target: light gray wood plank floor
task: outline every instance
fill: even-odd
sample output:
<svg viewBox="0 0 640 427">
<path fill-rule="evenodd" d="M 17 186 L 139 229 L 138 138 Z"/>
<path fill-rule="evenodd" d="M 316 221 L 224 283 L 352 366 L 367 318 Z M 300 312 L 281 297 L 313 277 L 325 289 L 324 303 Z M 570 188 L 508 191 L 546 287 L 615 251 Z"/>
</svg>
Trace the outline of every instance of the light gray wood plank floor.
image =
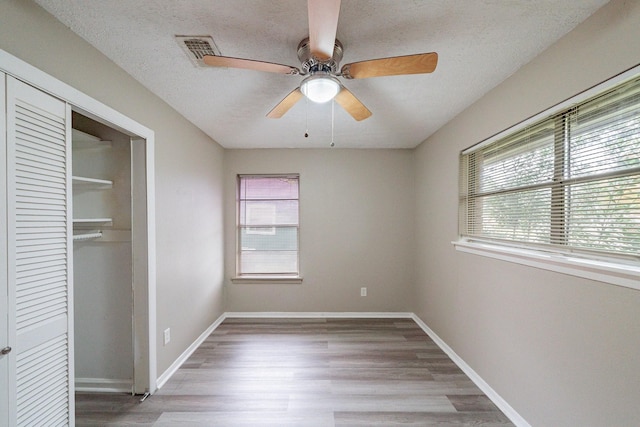
<svg viewBox="0 0 640 427">
<path fill-rule="evenodd" d="M 80 393 L 76 394 L 76 426 L 87 426 L 262 426 L 512 426 L 506 417 L 411 319 L 227 319 L 217 328 L 158 392 L 140 404 L 140 398 L 122 394 Z"/>
</svg>

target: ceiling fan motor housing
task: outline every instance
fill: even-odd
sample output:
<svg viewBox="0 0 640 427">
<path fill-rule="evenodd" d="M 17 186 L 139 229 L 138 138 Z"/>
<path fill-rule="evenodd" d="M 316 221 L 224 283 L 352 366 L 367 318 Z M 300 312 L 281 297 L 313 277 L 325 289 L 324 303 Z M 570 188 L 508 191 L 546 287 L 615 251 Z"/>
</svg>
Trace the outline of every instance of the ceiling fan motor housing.
<svg viewBox="0 0 640 427">
<path fill-rule="evenodd" d="M 337 38 L 335 40 L 333 56 L 326 60 L 321 60 L 314 56 L 313 55 L 310 50 L 309 38 L 305 38 L 299 43 L 297 51 L 298 57 L 302 65 L 301 68 L 301 74 L 314 74 L 318 72 L 331 74 L 332 75 L 337 75 L 339 67 L 339 64 L 343 57 L 343 47 L 341 43 Z"/>
</svg>

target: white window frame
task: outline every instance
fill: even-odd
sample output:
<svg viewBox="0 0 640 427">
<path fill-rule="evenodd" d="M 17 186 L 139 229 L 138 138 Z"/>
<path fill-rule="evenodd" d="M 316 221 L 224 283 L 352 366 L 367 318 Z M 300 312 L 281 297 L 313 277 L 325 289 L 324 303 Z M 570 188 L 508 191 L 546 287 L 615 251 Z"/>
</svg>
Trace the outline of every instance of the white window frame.
<svg viewBox="0 0 640 427">
<path fill-rule="evenodd" d="M 300 272 L 300 220 L 299 216 L 300 190 L 300 174 L 240 174 L 236 178 L 236 275 L 230 279 L 234 283 L 242 284 L 263 283 L 294 284 L 302 283 L 303 279 Z M 240 183 L 242 177 L 269 178 L 295 178 L 298 182 L 298 223 L 285 225 L 288 226 L 295 226 L 297 229 L 297 259 L 298 273 L 241 273 L 240 268 L 241 236 L 242 225 L 240 222 Z M 276 231 L 276 227 L 246 227 L 247 234 L 268 235 L 275 235 Z M 275 210 L 272 215 L 275 217 Z"/>
<path fill-rule="evenodd" d="M 640 290 L 640 261 L 632 258 L 621 258 L 585 252 L 578 253 L 568 250 L 540 248 L 533 245 L 499 242 L 473 237 L 461 237 L 452 243 L 458 251 L 497 259 L 598 281 L 619 286 Z M 636 66 L 614 77 L 529 118 L 461 152 L 463 154 L 477 150 L 569 108 L 586 100 L 640 74 L 640 66 Z"/>
</svg>

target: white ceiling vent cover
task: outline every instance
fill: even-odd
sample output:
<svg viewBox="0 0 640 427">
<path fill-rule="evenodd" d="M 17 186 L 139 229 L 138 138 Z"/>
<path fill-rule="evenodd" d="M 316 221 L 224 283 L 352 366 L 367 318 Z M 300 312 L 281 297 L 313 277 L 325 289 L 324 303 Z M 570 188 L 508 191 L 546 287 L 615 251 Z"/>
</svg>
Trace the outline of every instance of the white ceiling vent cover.
<svg viewBox="0 0 640 427">
<path fill-rule="evenodd" d="M 213 40 L 211 36 L 193 36 L 177 35 L 174 37 L 193 63 L 197 66 L 206 66 L 202 60 L 203 57 L 209 55 L 220 56 L 220 52 Z"/>
</svg>

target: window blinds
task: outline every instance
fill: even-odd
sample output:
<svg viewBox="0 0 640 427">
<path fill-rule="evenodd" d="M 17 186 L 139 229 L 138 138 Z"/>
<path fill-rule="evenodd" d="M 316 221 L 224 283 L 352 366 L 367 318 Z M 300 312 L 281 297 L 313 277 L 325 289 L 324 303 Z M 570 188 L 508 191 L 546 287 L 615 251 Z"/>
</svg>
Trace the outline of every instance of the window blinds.
<svg viewBox="0 0 640 427">
<path fill-rule="evenodd" d="M 299 194 L 299 177 L 295 175 L 272 176 L 242 175 L 238 177 L 238 248 L 237 275 L 298 275 Z"/>
<path fill-rule="evenodd" d="M 574 251 L 595 251 L 610 254 L 638 256 L 640 252 L 640 77 L 636 77 L 608 91 L 531 125 L 513 134 L 473 150 L 467 150 L 460 156 L 460 235 L 469 237 L 557 247 Z"/>
</svg>

